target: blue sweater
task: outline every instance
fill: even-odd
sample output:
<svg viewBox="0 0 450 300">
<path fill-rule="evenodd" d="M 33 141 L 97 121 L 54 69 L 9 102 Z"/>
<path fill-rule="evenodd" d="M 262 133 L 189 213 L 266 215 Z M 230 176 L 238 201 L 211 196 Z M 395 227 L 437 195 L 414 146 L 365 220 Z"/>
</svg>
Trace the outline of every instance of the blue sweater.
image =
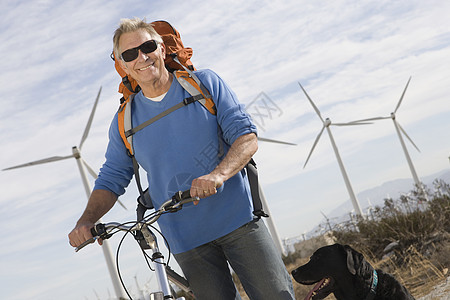
<svg viewBox="0 0 450 300">
<path fill-rule="evenodd" d="M 198 102 L 183 107 L 136 133 L 133 138 L 133 145 L 136 159 L 146 172 L 153 204 L 157 208 L 177 191 L 189 189 L 193 179 L 211 172 L 219 163 L 218 151 L 219 147 L 218 123 L 223 133 L 223 138 L 230 146 L 241 134 L 256 133 L 256 128 L 235 95 L 218 75 L 210 70 L 195 71 L 197 76 L 210 92 L 216 105 L 217 115 L 212 115 Z M 164 215 L 157 221 L 174 254 L 184 252 L 223 236 L 252 220 L 252 204 L 249 185 L 245 173 L 241 171 L 225 182 L 215 195 L 202 199 L 198 205 L 188 204 L 176 213 Z M 131 160 L 119 134 L 116 114 L 110 127 L 109 142 L 105 156 L 106 160 L 95 183 L 94 189 L 108 190 L 118 195 L 123 195 L 134 173 Z M 170 88 L 161 103 L 148 100 L 140 91 L 132 101 L 132 122 L 135 127 L 190 96 L 174 78 Z M 225 151 L 229 150 L 226 143 Z"/>
</svg>

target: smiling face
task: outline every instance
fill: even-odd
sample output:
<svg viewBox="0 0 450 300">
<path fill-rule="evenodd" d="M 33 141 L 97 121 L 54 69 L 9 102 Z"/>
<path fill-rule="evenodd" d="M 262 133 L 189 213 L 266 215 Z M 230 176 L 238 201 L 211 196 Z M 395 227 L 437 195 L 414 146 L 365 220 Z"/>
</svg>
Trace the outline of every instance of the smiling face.
<svg viewBox="0 0 450 300">
<path fill-rule="evenodd" d="M 120 60 L 121 66 L 125 72 L 136 80 L 143 90 L 145 94 L 152 94 L 148 96 L 155 96 L 156 91 L 162 87 L 160 86 L 165 86 L 169 77 L 169 74 L 164 65 L 165 51 L 164 44 L 160 43 L 155 51 L 146 54 L 139 50 L 137 58 L 131 61 L 127 62 Z M 144 29 L 139 29 L 135 31 L 124 33 L 120 36 L 119 45 L 119 51 L 122 53 L 127 50 L 137 47 L 147 41 L 152 40 L 152 35 Z"/>
</svg>

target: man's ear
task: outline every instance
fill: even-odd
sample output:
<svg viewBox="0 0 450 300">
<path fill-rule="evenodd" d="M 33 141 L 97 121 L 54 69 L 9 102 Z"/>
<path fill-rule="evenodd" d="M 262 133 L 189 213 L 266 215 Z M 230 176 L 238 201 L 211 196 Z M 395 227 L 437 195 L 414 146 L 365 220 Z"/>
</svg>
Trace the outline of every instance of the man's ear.
<svg viewBox="0 0 450 300">
<path fill-rule="evenodd" d="M 161 53 L 163 58 L 166 59 L 166 54 L 167 56 L 165 45 L 164 43 L 159 43 L 159 45 L 161 49 Z"/>
<path fill-rule="evenodd" d="M 123 71 L 128 75 L 129 75 L 129 72 L 125 62 L 122 59 L 118 58 L 119 60 L 119 64 Z"/>
</svg>

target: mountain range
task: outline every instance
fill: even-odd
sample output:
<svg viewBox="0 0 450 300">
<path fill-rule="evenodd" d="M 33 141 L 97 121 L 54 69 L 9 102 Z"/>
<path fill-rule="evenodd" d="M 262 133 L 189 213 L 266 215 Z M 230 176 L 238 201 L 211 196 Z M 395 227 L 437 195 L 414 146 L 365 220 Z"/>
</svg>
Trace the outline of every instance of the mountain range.
<svg viewBox="0 0 450 300">
<path fill-rule="evenodd" d="M 386 182 L 381 185 L 364 191 L 357 194 L 357 198 L 360 204 L 362 210 L 366 215 L 369 208 L 378 206 L 383 208 L 385 199 L 390 198 L 397 201 L 401 195 L 407 194 L 415 188 L 413 180 L 410 177 L 405 179 L 398 179 Z M 350 199 L 347 200 L 326 214 L 326 216 L 331 224 L 339 224 L 350 220 L 350 212 L 354 213 L 353 207 Z M 435 190 L 433 183 L 436 179 L 439 179 L 450 184 L 450 170 L 446 169 L 431 175 L 421 178 L 422 182 L 426 187 L 433 194 Z M 318 232 L 322 231 L 325 218 L 322 223 L 306 234 L 308 237 L 317 235 Z"/>
</svg>

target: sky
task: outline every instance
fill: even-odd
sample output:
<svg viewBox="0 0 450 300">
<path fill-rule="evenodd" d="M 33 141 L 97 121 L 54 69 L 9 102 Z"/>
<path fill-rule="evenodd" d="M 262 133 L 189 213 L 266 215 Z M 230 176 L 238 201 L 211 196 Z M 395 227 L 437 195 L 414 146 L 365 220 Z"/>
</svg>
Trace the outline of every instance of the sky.
<svg viewBox="0 0 450 300">
<path fill-rule="evenodd" d="M 419 148 L 419 152 L 407 141 L 408 150 L 419 177 L 428 176 L 449 168 L 450 142 L 450 31 L 450 1 L 304 1 L 216 1 L 70 1 L 38 0 L 12 1 L 0 0 L 0 80 L 0 132 L 1 144 L 0 169 L 54 156 L 71 155 L 73 146 L 78 146 L 100 86 L 102 91 L 89 135 L 82 148 L 82 157 L 97 171 L 103 163 L 109 124 L 120 103 L 117 89 L 120 79 L 109 56 L 112 49 L 112 36 L 121 18 L 141 17 L 148 20 L 167 20 L 180 31 L 185 45 L 194 48 L 193 64 L 199 69 L 208 68 L 218 73 L 236 93 L 258 126 L 259 136 L 291 142 L 297 146 L 261 143 L 255 158 L 271 215 L 281 238 L 292 238 L 310 230 L 323 220 L 323 215 L 349 199 L 327 132 L 323 133 L 307 165 L 303 167 L 315 139 L 323 125 L 299 85 L 303 86 L 323 116 L 337 123 L 388 115 L 395 109 L 410 76 L 411 81 L 396 115 L 397 120 Z M 114 293 L 100 246 L 90 246 L 76 254 L 66 238 L 86 205 L 86 196 L 75 160 L 69 159 L 48 164 L 0 172 L 0 291 L 2 299 L 75 299 L 114 299 Z M 330 127 L 355 193 L 401 178 L 409 178 L 413 188 L 413 181 L 392 122 L 388 119 L 361 126 Z M 131 241 L 121 250 L 120 267 L 127 286 L 136 292 L 136 280 L 141 288 L 154 283 L 153 274 L 145 268 L 135 244 Z M 121 200 L 128 210 L 116 205 L 102 221 L 127 221 L 135 218 L 136 187 L 133 181 Z M 119 239 L 109 241 L 115 254 Z"/>
</svg>

